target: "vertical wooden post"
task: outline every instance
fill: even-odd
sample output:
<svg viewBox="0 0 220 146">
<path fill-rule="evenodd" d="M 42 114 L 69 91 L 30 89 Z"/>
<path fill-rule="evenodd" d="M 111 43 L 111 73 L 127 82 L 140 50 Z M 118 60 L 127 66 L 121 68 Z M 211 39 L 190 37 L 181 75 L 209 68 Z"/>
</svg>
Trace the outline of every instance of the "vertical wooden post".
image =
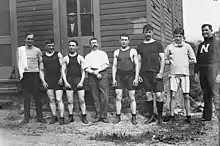
<svg viewBox="0 0 220 146">
<path fill-rule="evenodd" d="M 10 9 L 10 24 L 11 32 L 10 37 L 11 37 L 10 41 L 11 39 L 12 56 L 12 67 L 14 67 L 15 71 L 15 75 L 17 79 L 18 77 L 18 72 L 16 71 L 17 69 L 17 65 L 16 61 L 17 63 L 16 56 L 16 50 L 18 46 L 18 39 L 17 24 L 17 19 L 16 6 L 16 2 L 15 0 L 11 0 L 9 1 Z"/>
<path fill-rule="evenodd" d="M 63 52 L 61 45 L 61 36 L 60 31 L 61 33 L 60 28 L 60 15 L 59 8 L 60 10 L 59 5 L 59 0 L 54 0 L 52 1 L 53 5 L 53 27 L 54 37 L 55 45 L 55 49 L 60 52 Z"/>
<path fill-rule="evenodd" d="M 152 9 L 151 4 L 151 0 L 145 0 L 146 4 L 146 13 L 147 19 L 147 23 L 151 24 L 152 20 L 152 15 L 151 12 L 152 14 L 151 10 L 152 12 L 151 7 Z"/>
</svg>

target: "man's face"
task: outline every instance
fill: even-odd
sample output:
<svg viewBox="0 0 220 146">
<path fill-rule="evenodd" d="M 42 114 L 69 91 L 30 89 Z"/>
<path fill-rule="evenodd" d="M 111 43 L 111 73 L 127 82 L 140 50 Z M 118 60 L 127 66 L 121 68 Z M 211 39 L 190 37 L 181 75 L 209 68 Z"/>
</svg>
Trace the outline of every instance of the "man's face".
<svg viewBox="0 0 220 146">
<path fill-rule="evenodd" d="M 174 34 L 174 42 L 177 44 L 182 44 L 183 39 L 184 39 L 183 35 L 179 34 Z"/>
<path fill-rule="evenodd" d="M 92 49 L 94 50 L 98 49 L 98 47 L 99 45 L 97 40 L 92 40 L 90 43 Z"/>
<path fill-rule="evenodd" d="M 78 47 L 75 42 L 69 42 L 69 51 L 71 54 L 75 53 L 78 48 Z"/>
<path fill-rule="evenodd" d="M 212 36 L 212 32 L 208 26 L 206 26 L 202 28 L 202 36 L 205 38 L 210 38 Z"/>
<path fill-rule="evenodd" d="M 26 45 L 30 47 L 33 45 L 34 39 L 34 35 L 28 35 L 27 37 L 26 35 L 25 41 Z"/>
<path fill-rule="evenodd" d="M 52 53 L 54 50 L 54 43 L 50 43 L 46 45 L 46 47 L 49 53 Z"/>
<path fill-rule="evenodd" d="M 146 40 L 148 40 L 152 39 L 153 34 L 153 30 L 144 30 L 144 35 Z"/>
<path fill-rule="evenodd" d="M 69 20 L 71 23 L 75 23 L 76 21 L 76 16 L 69 16 Z"/>
<path fill-rule="evenodd" d="M 121 36 L 120 41 L 120 45 L 121 43 L 122 48 L 126 48 L 129 44 L 129 42 L 130 42 L 128 37 L 124 36 Z"/>
</svg>

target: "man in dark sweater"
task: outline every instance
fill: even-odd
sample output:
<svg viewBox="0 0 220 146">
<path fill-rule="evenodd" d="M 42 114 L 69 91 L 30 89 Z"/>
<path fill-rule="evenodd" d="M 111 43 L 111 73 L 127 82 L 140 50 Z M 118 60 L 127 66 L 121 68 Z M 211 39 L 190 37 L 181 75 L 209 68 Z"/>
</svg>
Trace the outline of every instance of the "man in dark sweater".
<svg viewBox="0 0 220 146">
<path fill-rule="evenodd" d="M 203 24 L 201 28 L 202 30 L 202 36 L 204 37 L 204 41 L 200 44 L 199 45 L 197 55 L 197 63 L 195 67 L 195 81 L 199 81 L 200 78 L 200 82 L 202 89 L 203 93 L 204 105 L 204 109 L 202 119 L 202 121 L 211 121 L 212 119 L 212 100 L 213 100 L 218 118 L 219 119 L 220 104 L 219 93 L 220 73 L 219 64 L 220 66 L 219 49 L 219 44 L 212 33 L 212 26 L 209 24 Z M 199 77 L 198 75 L 199 72 Z"/>
</svg>

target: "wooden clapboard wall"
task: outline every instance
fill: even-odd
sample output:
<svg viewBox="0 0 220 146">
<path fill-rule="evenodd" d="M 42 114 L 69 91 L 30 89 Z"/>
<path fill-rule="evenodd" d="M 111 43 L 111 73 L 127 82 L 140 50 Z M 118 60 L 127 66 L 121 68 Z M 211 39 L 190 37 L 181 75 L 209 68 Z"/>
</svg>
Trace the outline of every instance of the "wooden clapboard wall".
<svg viewBox="0 0 220 146">
<path fill-rule="evenodd" d="M 101 44 L 103 49 L 107 52 L 110 59 L 110 63 L 112 63 L 113 51 L 120 47 L 119 38 L 120 34 L 124 32 L 130 35 L 131 39 L 131 46 L 136 48 L 139 43 L 144 39 L 142 32 L 142 27 L 147 23 L 151 23 L 154 28 L 154 38 L 159 41 L 161 41 L 165 48 L 172 41 L 173 35 L 173 31 L 176 27 L 183 26 L 182 9 L 182 0 L 135 0 L 137 1 L 131 0 L 100 0 L 100 21 L 101 27 L 100 25 L 101 35 Z M 166 67 L 166 73 L 168 70 Z"/>
<path fill-rule="evenodd" d="M 100 25 L 101 35 L 101 44 L 103 49 L 106 50 L 110 59 L 110 62 L 112 62 L 113 52 L 116 49 L 120 47 L 119 41 L 119 37 L 121 33 L 126 33 L 130 35 L 131 39 L 131 46 L 136 47 L 140 42 L 143 38 L 142 31 L 142 27 L 146 22 L 146 1 L 144 0 L 100 0 L 100 21 L 101 27 Z"/>
<path fill-rule="evenodd" d="M 35 42 L 34 44 L 38 47 L 43 50 L 45 45 L 45 39 L 47 39 L 54 38 L 53 27 L 53 9 L 52 0 L 16 0 L 17 15 L 18 33 L 18 40 L 19 45 L 23 45 L 24 43 L 24 36 L 26 32 L 33 32 L 35 35 Z"/>
</svg>

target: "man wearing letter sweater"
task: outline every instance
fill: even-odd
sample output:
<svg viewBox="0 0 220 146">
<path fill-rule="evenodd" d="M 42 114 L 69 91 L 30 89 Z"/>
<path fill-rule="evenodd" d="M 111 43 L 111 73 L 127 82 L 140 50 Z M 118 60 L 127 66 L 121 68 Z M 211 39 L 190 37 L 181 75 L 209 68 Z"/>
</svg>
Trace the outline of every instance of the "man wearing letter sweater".
<svg viewBox="0 0 220 146">
<path fill-rule="evenodd" d="M 220 72 L 219 68 L 220 62 L 219 64 L 220 59 L 219 52 L 219 44 L 212 34 L 212 26 L 209 24 L 203 24 L 201 28 L 202 30 L 202 36 L 204 37 L 204 41 L 199 45 L 197 55 L 197 63 L 195 67 L 195 81 L 196 79 L 197 83 L 200 78 L 200 82 L 202 90 L 203 90 L 204 108 L 202 119 L 202 121 L 211 121 L 212 117 L 212 99 L 213 101 L 217 112 L 218 120 L 219 118 L 219 111 L 220 107 L 219 96 L 219 92 Z"/>
</svg>

